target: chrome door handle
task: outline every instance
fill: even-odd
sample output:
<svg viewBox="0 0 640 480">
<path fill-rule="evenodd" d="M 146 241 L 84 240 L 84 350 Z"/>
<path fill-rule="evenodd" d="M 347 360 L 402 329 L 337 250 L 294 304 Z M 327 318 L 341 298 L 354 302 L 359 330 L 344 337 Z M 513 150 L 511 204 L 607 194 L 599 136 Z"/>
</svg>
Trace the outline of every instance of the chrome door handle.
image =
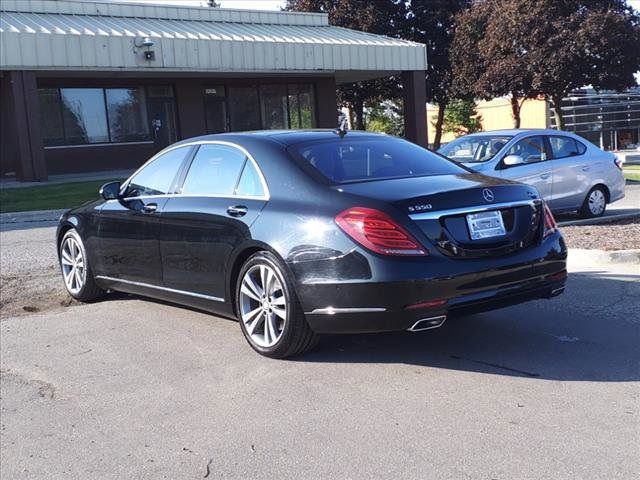
<svg viewBox="0 0 640 480">
<path fill-rule="evenodd" d="M 585 172 L 590 170 L 590 167 L 588 166 L 583 166 L 582 168 L 582 172 L 583 171 Z"/>
<path fill-rule="evenodd" d="M 228 207 L 227 211 L 228 215 L 232 216 L 233 217 L 241 217 L 245 215 L 248 211 L 247 207 L 242 205 L 235 205 L 237 206 L 232 206 Z"/>
<path fill-rule="evenodd" d="M 151 204 L 146 204 L 143 208 L 143 212 L 146 213 L 155 213 L 157 210 L 157 204 L 153 203 L 149 203 Z"/>
<path fill-rule="evenodd" d="M 541 174 L 540 177 L 541 179 L 545 180 L 549 178 L 551 174 L 549 173 L 543 173 L 545 174 Z"/>
</svg>

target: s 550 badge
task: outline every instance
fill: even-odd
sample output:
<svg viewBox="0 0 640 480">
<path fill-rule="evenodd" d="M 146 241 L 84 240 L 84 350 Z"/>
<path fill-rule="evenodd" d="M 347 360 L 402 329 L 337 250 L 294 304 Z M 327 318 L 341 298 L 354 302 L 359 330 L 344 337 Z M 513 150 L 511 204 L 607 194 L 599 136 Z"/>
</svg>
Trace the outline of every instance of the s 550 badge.
<svg viewBox="0 0 640 480">
<path fill-rule="evenodd" d="M 419 205 L 409 206 L 408 209 L 411 212 L 418 212 L 432 209 L 432 205 L 430 204 L 423 204 Z"/>
</svg>

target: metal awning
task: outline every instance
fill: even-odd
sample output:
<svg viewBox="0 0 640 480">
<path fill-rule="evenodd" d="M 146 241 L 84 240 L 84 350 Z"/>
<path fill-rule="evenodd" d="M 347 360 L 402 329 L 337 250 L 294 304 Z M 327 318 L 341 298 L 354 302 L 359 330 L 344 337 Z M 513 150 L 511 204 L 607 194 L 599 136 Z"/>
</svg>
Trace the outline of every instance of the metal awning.
<svg viewBox="0 0 640 480">
<path fill-rule="evenodd" d="M 385 76 L 393 72 L 426 69 L 426 48 L 422 44 L 330 26 L 326 14 L 230 10 L 215 8 L 174 7 L 66 0 L 3 0 L 0 5 L 0 68 L 4 70 L 83 70 L 152 72 L 283 73 L 333 73 L 340 82 Z M 144 59 L 147 50 L 154 51 L 154 60 Z M 144 38 L 150 39 L 154 46 L 144 47 Z"/>
</svg>

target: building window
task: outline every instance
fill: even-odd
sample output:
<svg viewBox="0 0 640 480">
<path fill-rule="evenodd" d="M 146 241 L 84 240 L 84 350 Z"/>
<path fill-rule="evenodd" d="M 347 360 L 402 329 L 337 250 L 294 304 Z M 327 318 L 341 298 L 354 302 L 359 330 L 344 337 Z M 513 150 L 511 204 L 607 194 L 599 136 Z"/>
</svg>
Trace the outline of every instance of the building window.
<svg viewBox="0 0 640 480">
<path fill-rule="evenodd" d="M 256 87 L 229 87 L 229 107 L 230 125 L 232 131 L 241 131 L 256 130 L 260 129 L 260 112 L 258 106 L 258 92 Z"/>
<path fill-rule="evenodd" d="M 287 85 L 264 85 L 260 87 L 260 103 L 262 119 L 262 127 L 265 129 L 282 129 L 287 128 L 288 123 L 287 92 Z"/>
<path fill-rule="evenodd" d="M 109 141 L 103 89 L 95 88 L 70 88 L 61 90 L 62 112 L 66 143 L 72 145 L 90 143 L 104 143 Z"/>
<path fill-rule="evenodd" d="M 106 97 L 110 138 L 112 142 L 130 142 L 141 141 L 149 139 L 149 126 L 147 118 L 147 114 L 146 99 L 142 88 L 113 88 L 115 89 L 105 89 Z"/>
<path fill-rule="evenodd" d="M 316 124 L 315 102 L 313 84 L 266 84 L 258 86 L 239 87 L 233 86 L 226 88 L 222 86 L 208 86 L 204 88 L 205 116 L 207 133 L 217 133 L 227 131 L 241 131 L 263 129 L 299 129 L 314 128 Z"/>
<path fill-rule="evenodd" d="M 80 145 L 102 143 L 122 143 L 152 140 L 148 118 L 146 95 L 143 87 L 131 88 L 42 88 L 38 90 L 40 104 L 42 133 L 45 146 Z"/>
</svg>

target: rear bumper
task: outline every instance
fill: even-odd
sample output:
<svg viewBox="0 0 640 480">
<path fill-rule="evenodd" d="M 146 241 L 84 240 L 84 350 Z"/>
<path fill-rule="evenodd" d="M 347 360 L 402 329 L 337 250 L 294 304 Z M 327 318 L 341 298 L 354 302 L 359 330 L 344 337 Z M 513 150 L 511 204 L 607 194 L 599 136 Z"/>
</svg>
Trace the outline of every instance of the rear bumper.
<svg viewBox="0 0 640 480">
<path fill-rule="evenodd" d="M 451 317 L 501 308 L 537 299 L 551 298 L 563 293 L 566 280 L 566 248 L 559 234 L 555 234 L 536 249 L 508 258 L 494 258 L 481 261 L 469 260 L 432 259 L 430 275 L 419 279 L 412 275 L 406 279 L 397 278 L 411 271 L 410 266 L 399 264 L 391 274 L 378 273 L 378 281 L 363 282 L 353 281 L 298 285 L 298 292 L 309 324 L 316 333 L 359 333 L 408 330 L 421 319 L 443 316 Z M 373 272 L 383 270 L 383 266 L 373 265 Z"/>
<path fill-rule="evenodd" d="M 531 300 L 552 298 L 564 292 L 565 281 L 548 281 L 542 280 L 528 282 L 506 289 L 498 289 L 482 292 L 482 295 L 471 295 L 458 297 L 451 302 L 438 308 L 424 308 L 376 311 L 371 307 L 363 307 L 362 312 L 356 308 L 349 310 L 337 308 L 331 309 L 319 309 L 306 314 L 307 321 L 313 330 L 318 333 L 360 333 L 408 330 L 420 320 L 444 316 L 448 318 L 497 309 L 526 302 Z"/>
</svg>

